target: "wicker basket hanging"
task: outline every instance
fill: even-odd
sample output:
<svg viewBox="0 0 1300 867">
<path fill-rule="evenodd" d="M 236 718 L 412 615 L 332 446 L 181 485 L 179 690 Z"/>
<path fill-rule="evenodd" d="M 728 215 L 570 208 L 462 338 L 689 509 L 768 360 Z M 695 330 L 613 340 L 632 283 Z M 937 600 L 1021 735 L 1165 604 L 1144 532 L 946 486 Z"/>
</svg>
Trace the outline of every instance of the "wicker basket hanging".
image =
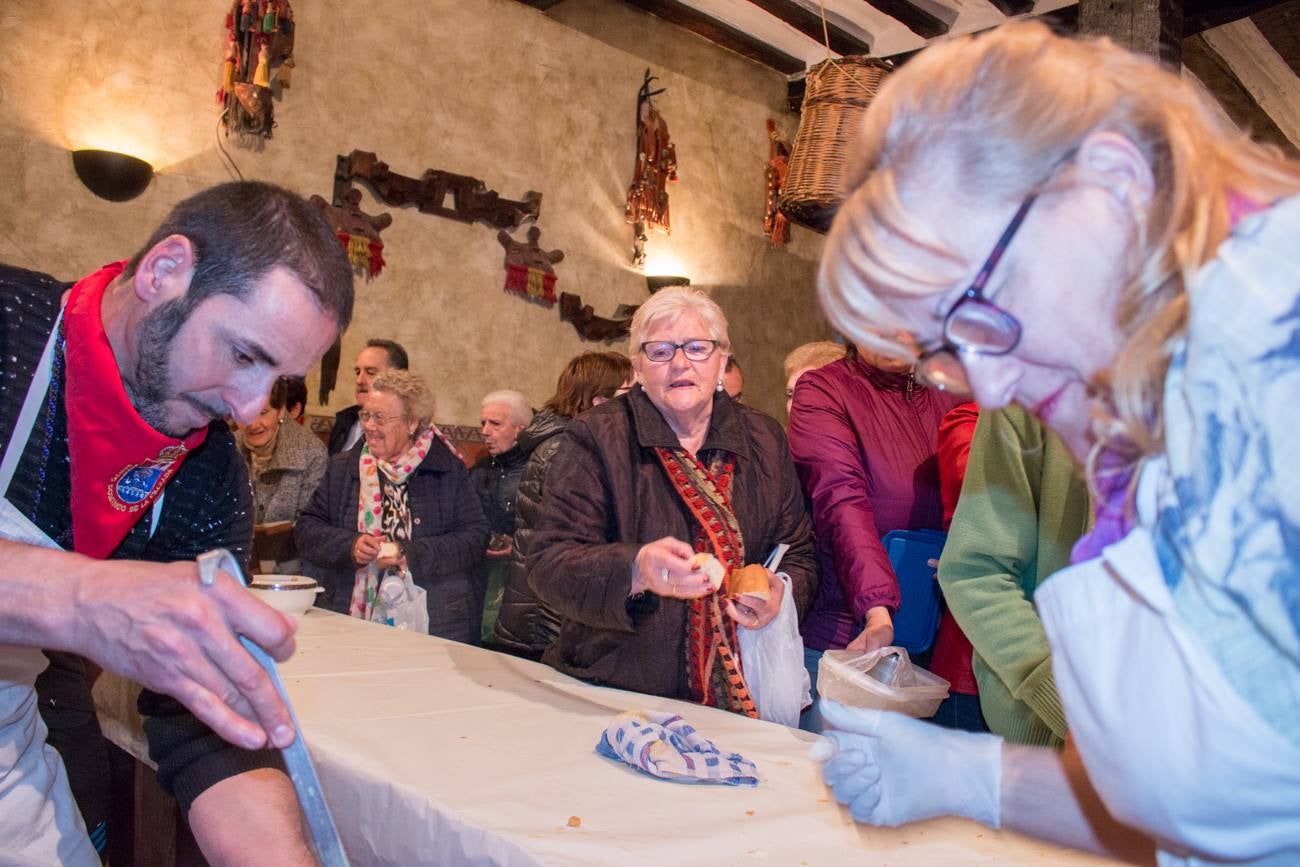
<svg viewBox="0 0 1300 867">
<path fill-rule="evenodd" d="M 790 156 L 788 175 L 780 197 L 779 208 L 791 221 L 823 233 L 827 231 L 844 196 L 842 188 L 846 161 L 852 137 L 858 130 L 865 110 L 892 67 L 877 59 L 862 57 L 844 57 L 819 63 L 808 71 L 800 123 Z"/>
</svg>

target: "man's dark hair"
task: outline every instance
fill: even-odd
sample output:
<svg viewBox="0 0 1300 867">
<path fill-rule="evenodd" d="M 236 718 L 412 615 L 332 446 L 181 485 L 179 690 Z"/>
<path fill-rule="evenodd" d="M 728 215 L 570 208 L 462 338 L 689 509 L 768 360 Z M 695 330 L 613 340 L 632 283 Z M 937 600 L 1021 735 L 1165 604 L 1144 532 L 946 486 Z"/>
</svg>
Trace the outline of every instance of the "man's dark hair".
<svg viewBox="0 0 1300 867">
<path fill-rule="evenodd" d="M 409 370 L 409 360 L 406 350 L 397 342 L 390 340 L 378 338 L 372 338 L 365 343 L 367 348 L 371 347 L 384 349 L 387 353 L 389 366 L 396 369 Z"/>
<path fill-rule="evenodd" d="M 125 276 L 132 277 L 146 252 L 172 234 L 186 237 L 194 248 L 194 273 L 183 304 L 190 311 L 203 300 L 214 295 L 227 294 L 242 298 L 268 272 L 279 265 L 295 275 L 312 293 L 323 311 L 334 318 L 341 333 L 351 320 L 354 299 L 352 270 L 341 244 L 319 210 L 307 200 L 281 187 L 257 181 L 240 181 L 216 185 L 178 203 L 126 266 Z"/>
</svg>

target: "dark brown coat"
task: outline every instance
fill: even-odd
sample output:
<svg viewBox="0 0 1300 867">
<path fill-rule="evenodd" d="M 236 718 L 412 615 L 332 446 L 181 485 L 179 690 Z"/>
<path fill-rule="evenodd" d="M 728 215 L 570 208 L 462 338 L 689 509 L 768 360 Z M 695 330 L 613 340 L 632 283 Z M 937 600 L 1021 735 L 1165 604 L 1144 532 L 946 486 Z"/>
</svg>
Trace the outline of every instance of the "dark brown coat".
<svg viewBox="0 0 1300 867">
<path fill-rule="evenodd" d="M 637 604 L 629 602 L 633 561 L 641 545 L 669 535 L 693 544 L 697 526 L 655 456 L 654 447 L 680 447 L 676 436 L 640 387 L 625 396 L 582 414 L 572 422 L 547 474 L 545 494 L 529 556 L 529 582 L 542 600 L 560 613 L 563 623 L 558 640 L 547 650 L 543 661 L 562 671 L 590 681 L 666 697 L 687 698 L 685 654 L 687 603 L 646 593 Z M 816 584 L 815 561 L 804 500 L 781 426 L 770 417 L 718 393 L 701 458 L 720 448 L 736 457 L 732 502 L 745 542 L 745 563 L 763 562 L 778 542 L 792 545 L 779 569 L 790 575 L 799 616 L 806 611 Z"/>
</svg>

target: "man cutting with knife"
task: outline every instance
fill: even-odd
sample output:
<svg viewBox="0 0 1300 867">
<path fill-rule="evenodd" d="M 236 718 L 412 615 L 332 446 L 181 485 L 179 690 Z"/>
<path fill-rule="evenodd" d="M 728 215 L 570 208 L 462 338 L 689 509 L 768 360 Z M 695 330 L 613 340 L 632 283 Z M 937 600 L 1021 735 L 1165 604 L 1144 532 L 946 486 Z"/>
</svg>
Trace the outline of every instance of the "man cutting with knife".
<svg viewBox="0 0 1300 867">
<path fill-rule="evenodd" d="M 293 623 L 245 593 L 228 574 L 202 587 L 193 558 L 210 548 L 227 547 L 246 559 L 252 538 L 251 489 L 222 416 L 250 422 L 260 411 L 276 377 L 304 374 L 351 320 L 352 273 L 334 234 L 312 206 L 296 194 L 259 182 L 218 185 L 179 204 L 132 260 L 108 265 L 68 287 L 45 275 L 0 266 L 0 443 L 0 645 L 0 680 L 0 863 L 92 865 L 98 862 L 67 786 L 63 766 L 45 741 L 32 684 L 46 661 L 38 647 L 83 656 L 146 686 L 139 703 L 161 784 L 178 798 L 207 860 L 213 864 L 311 864 L 294 793 L 274 750 L 294 740 L 288 712 L 262 668 L 238 643 L 236 633 L 246 635 L 279 660 L 293 653 Z"/>
</svg>

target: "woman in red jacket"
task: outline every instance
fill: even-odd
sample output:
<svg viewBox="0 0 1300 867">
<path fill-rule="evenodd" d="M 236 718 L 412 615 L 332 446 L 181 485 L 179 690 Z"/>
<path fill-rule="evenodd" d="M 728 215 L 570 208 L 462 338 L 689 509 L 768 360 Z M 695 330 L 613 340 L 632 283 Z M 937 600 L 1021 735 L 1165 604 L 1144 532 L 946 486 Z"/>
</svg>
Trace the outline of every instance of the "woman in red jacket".
<svg viewBox="0 0 1300 867">
<path fill-rule="evenodd" d="M 914 377 L 910 366 L 857 348 L 842 360 L 803 374 L 796 384 L 787 432 L 793 459 L 810 506 L 821 576 L 811 610 L 802 624 L 806 663 L 815 689 L 818 661 L 825 650 L 845 648 L 866 652 L 894 643 L 893 617 L 900 603 L 899 584 L 880 539 L 886 532 L 903 529 L 942 529 L 943 513 L 936 454 L 938 430 L 945 413 L 961 400 L 923 386 Z M 800 727 L 816 732 L 821 728 L 815 704 L 803 716 Z"/>
</svg>

